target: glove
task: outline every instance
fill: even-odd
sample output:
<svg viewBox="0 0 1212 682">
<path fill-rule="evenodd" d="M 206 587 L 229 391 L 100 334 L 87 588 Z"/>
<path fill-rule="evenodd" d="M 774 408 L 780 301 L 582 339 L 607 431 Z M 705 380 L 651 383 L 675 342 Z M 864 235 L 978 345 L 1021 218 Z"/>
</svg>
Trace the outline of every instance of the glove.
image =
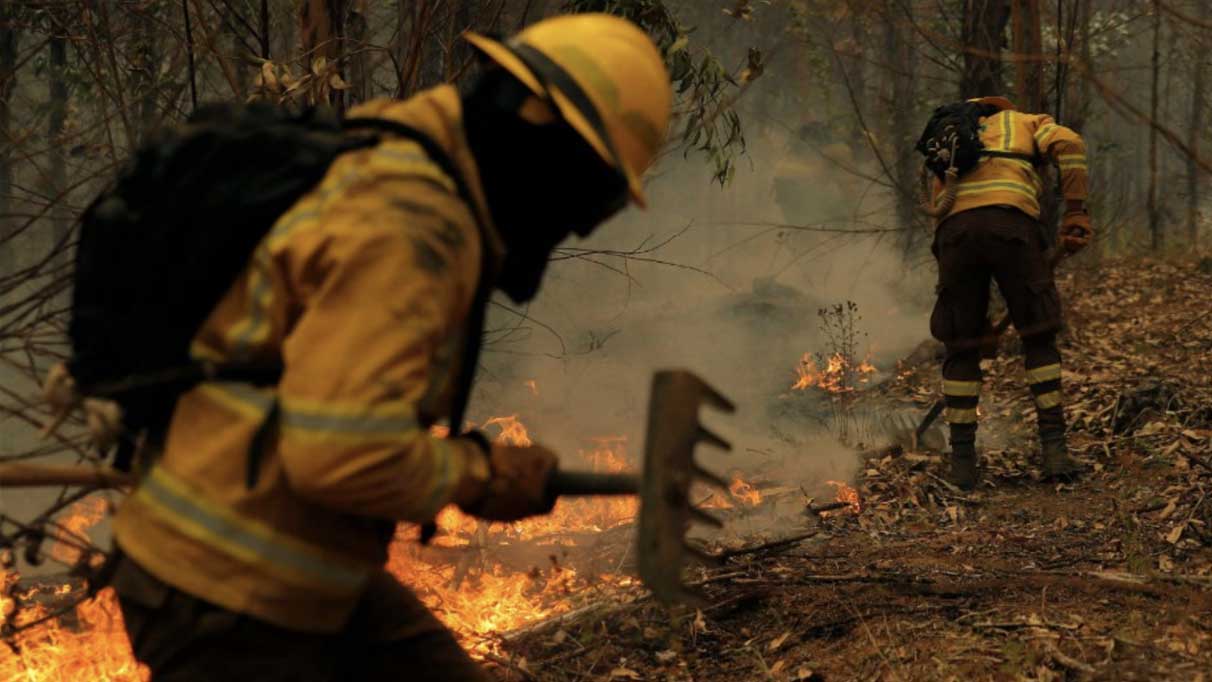
<svg viewBox="0 0 1212 682">
<path fill-rule="evenodd" d="M 1076 253 L 1088 245 L 1092 235 L 1091 219 L 1087 211 L 1083 210 L 1071 211 L 1066 212 L 1063 217 L 1059 236 L 1062 247 L 1069 253 Z"/>
<path fill-rule="evenodd" d="M 490 447 L 488 455 L 489 476 L 474 499 L 459 505 L 464 512 L 487 520 L 509 522 L 532 516 L 546 514 L 554 507 L 555 498 L 548 495 L 548 483 L 558 464 L 558 457 L 545 447 L 537 445 L 520 447 L 495 444 Z"/>
</svg>

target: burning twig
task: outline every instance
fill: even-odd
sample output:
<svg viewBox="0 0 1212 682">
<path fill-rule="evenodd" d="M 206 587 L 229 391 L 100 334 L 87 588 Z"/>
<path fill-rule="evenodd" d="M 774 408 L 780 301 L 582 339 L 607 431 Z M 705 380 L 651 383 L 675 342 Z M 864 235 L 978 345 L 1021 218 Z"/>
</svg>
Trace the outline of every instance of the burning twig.
<svg viewBox="0 0 1212 682">
<path fill-rule="evenodd" d="M 820 505 L 809 505 L 807 511 L 818 516 L 826 512 L 834 511 L 851 507 L 851 502 L 847 501 L 836 501 L 836 502 Z"/>
</svg>

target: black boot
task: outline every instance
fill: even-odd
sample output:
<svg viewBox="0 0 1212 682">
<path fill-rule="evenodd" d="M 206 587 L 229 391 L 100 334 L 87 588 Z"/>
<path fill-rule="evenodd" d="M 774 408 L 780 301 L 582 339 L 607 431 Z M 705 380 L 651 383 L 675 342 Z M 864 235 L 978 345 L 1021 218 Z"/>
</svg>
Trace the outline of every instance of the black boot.
<svg viewBox="0 0 1212 682">
<path fill-rule="evenodd" d="M 976 487 L 979 478 L 978 465 L 978 458 L 975 446 L 975 424 L 951 424 L 951 469 L 949 478 L 951 483 L 962 490 L 971 491 Z"/>
<path fill-rule="evenodd" d="M 1045 480 L 1072 481 L 1082 473 L 1083 469 L 1081 465 L 1069 456 L 1067 446 L 1063 435 L 1059 440 L 1053 439 L 1041 442 L 1042 450 L 1042 472 Z"/>
<path fill-rule="evenodd" d="M 1063 408 L 1057 406 L 1038 411 L 1039 428 L 1042 456 L 1042 472 L 1045 480 L 1071 481 L 1083 471 L 1081 465 L 1069 456 L 1066 440 Z"/>
</svg>

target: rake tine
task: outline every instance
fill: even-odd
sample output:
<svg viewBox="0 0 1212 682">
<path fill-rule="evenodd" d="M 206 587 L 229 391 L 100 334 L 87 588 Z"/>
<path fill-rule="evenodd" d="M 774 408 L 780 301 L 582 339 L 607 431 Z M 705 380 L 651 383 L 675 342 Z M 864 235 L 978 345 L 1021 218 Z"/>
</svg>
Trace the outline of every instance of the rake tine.
<svg viewBox="0 0 1212 682">
<path fill-rule="evenodd" d="M 699 425 L 697 432 L 697 440 L 716 447 L 726 452 L 731 451 L 732 447 L 730 443 L 707 429 Z"/>
<path fill-rule="evenodd" d="M 704 400 L 703 401 L 727 413 L 731 413 L 735 411 L 735 406 L 732 402 L 706 383 L 700 380 L 701 393 Z"/>
<path fill-rule="evenodd" d="M 719 488 L 726 490 L 729 488 L 729 482 L 719 476 L 713 472 L 707 470 L 696 464 L 693 464 L 693 472 L 698 476 L 707 482 Z"/>
<path fill-rule="evenodd" d="M 703 564 L 712 567 L 718 567 L 723 565 L 724 561 L 720 556 L 709 553 L 684 541 L 683 546 L 685 552 Z"/>
</svg>

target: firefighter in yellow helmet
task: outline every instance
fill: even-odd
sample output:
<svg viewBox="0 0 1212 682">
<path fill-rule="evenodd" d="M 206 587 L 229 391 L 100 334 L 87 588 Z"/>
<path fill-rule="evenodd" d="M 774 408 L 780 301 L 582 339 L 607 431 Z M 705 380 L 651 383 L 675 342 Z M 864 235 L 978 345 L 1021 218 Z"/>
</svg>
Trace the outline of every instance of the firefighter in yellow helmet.
<svg viewBox="0 0 1212 682">
<path fill-rule="evenodd" d="M 134 652 L 157 680 L 470 680 L 487 679 L 444 627 L 384 567 L 398 521 L 426 522 L 450 503 L 487 520 L 510 521 L 551 510 L 545 488 L 557 457 L 546 448 L 491 445 L 478 435 L 439 439 L 428 427 L 462 411 L 488 292 L 498 288 L 518 302 L 534 297 L 551 250 L 570 234 L 586 235 L 630 201 L 645 203 L 641 177 L 663 146 L 673 97 L 661 55 L 646 35 L 628 21 L 599 13 L 558 17 L 537 23 L 506 42 L 468 35 L 490 64 L 465 97 L 445 85 L 403 101 L 374 101 L 353 109 L 348 116 L 387 118 L 420 131 L 433 145 L 387 134 L 377 146 L 338 157 L 320 184 L 278 219 L 244 271 L 195 337 L 193 355 L 213 362 L 279 360 L 284 373 L 275 387 L 208 381 L 181 396 L 166 435 L 162 453 L 114 518 L 119 557 L 112 576 Z"/>
<path fill-rule="evenodd" d="M 1067 451 L 1061 389 L 1061 360 L 1055 339 L 1062 322 L 1060 302 L 1053 275 L 1053 264 L 1039 218 L 1043 184 L 1038 171 L 1041 163 L 1055 163 L 1060 170 L 1065 206 L 1057 247 L 1073 253 L 1087 245 L 1092 232 L 1087 206 L 1087 171 L 1085 143 L 1075 131 L 1055 123 L 1049 115 L 1021 113 L 1004 97 L 986 97 L 968 101 L 979 117 L 980 158 L 972 169 L 945 182 L 935 179 L 932 200 L 939 221 L 933 245 L 939 268 L 938 299 L 930 321 L 932 334 L 947 346 L 943 368 L 945 415 L 950 427 L 952 479 L 960 487 L 971 490 L 979 481 L 976 450 L 977 408 L 982 383 L 980 345 L 986 331 L 990 279 L 996 282 L 1023 343 L 1028 386 L 1035 402 L 1045 478 L 1069 479 L 1080 470 Z"/>
</svg>

